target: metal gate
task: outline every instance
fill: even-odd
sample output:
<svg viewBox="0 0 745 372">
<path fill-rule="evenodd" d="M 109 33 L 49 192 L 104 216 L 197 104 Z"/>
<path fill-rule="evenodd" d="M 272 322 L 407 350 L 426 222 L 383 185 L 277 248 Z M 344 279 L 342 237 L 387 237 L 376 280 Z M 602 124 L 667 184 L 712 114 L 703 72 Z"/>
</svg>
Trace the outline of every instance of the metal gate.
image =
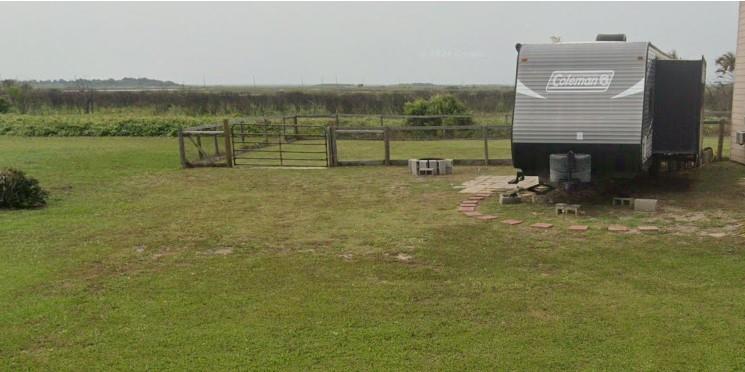
<svg viewBox="0 0 745 372">
<path fill-rule="evenodd" d="M 326 126 L 314 125 L 272 124 L 266 122 L 253 124 L 243 123 L 230 124 L 232 142 L 233 160 L 235 165 L 267 167 L 329 167 L 328 144 L 328 130 Z"/>
</svg>

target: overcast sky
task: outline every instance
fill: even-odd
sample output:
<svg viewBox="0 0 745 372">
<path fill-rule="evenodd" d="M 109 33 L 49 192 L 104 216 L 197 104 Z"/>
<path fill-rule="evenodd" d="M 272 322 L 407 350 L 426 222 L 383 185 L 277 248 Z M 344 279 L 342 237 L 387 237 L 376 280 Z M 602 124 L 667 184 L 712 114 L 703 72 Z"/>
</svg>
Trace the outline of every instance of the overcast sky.
<svg viewBox="0 0 745 372">
<path fill-rule="evenodd" d="M 676 49 L 684 58 L 706 57 L 710 79 L 715 69 L 714 60 L 721 53 L 735 50 L 737 27 L 737 3 L 560 3 L 419 3 L 0 3 L 0 77 L 26 79 L 147 77 L 194 84 L 251 84 L 315 84 L 325 82 L 380 84 L 415 82 L 458 84 L 513 83 L 515 68 L 515 43 L 548 42 L 551 35 L 560 35 L 564 41 L 592 41 L 597 33 L 626 33 L 630 41 L 651 41 L 664 50 Z"/>
</svg>

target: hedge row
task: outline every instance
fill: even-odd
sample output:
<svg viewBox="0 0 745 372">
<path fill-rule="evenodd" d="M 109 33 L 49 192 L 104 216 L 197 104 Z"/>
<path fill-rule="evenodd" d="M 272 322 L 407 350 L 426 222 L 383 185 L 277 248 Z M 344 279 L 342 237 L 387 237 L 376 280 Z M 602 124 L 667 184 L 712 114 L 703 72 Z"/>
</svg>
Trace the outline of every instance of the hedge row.
<svg viewBox="0 0 745 372">
<path fill-rule="evenodd" d="M 175 136 L 179 128 L 188 127 L 209 123 L 219 122 L 224 118 L 211 116 L 203 118 L 186 116 L 145 116 L 111 115 L 20 115 L 6 114 L 0 116 L 0 135 L 33 136 Z"/>
</svg>

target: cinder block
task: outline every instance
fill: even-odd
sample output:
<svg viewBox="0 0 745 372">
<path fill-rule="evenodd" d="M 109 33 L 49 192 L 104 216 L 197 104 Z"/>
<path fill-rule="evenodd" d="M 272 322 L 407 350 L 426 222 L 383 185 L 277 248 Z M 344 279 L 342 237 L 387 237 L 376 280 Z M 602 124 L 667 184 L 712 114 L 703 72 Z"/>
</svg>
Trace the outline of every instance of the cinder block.
<svg viewBox="0 0 745 372">
<path fill-rule="evenodd" d="M 521 202 L 519 195 L 512 193 L 513 194 L 504 193 L 500 195 L 499 200 L 500 204 L 504 205 L 507 204 L 517 204 Z"/>
<path fill-rule="evenodd" d="M 612 201 L 613 206 L 632 206 L 634 201 L 634 198 L 630 198 L 614 197 Z"/>
<path fill-rule="evenodd" d="M 520 193 L 519 196 L 522 202 L 529 203 L 535 203 L 535 193 L 529 192 L 525 193 Z"/>
<path fill-rule="evenodd" d="M 634 199 L 634 209 L 635 211 L 646 212 L 655 212 L 656 210 L 657 204 L 657 200 L 655 199 Z"/>
</svg>

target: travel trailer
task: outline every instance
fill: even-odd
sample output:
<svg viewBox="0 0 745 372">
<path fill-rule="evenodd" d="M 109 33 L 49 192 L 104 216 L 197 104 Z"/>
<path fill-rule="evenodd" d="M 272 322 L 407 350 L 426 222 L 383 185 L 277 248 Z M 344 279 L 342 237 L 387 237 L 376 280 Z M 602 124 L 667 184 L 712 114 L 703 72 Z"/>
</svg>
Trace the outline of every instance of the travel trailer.
<svg viewBox="0 0 745 372">
<path fill-rule="evenodd" d="M 537 176 L 543 184 L 578 183 L 589 182 L 596 177 L 631 178 L 663 163 L 686 165 L 699 165 L 702 148 L 702 118 L 706 60 L 677 60 L 648 42 L 627 42 L 625 35 L 599 35 L 594 42 L 564 42 L 548 44 L 517 44 L 517 64 L 512 131 L 512 149 L 513 163 L 519 174 Z"/>
</svg>

